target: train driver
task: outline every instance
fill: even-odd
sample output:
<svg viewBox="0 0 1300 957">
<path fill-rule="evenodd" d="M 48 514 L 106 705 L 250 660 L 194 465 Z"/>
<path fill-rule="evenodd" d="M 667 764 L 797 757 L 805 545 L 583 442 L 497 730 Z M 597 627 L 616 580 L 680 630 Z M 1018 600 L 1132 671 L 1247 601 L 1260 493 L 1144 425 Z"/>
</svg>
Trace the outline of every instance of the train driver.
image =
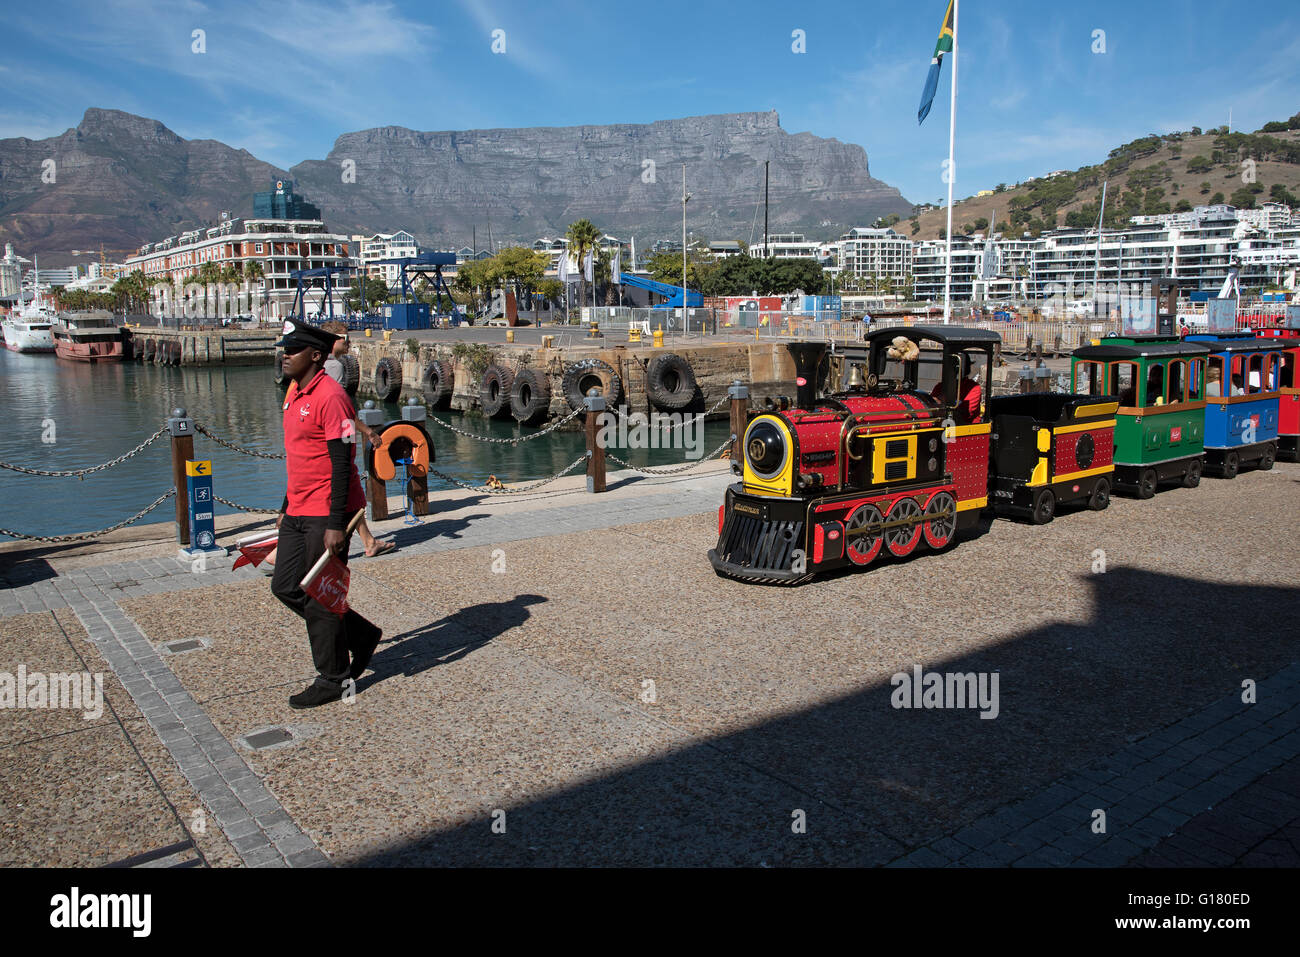
<svg viewBox="0 0 1300 957">
<path fill-rule="evenodd" d="M 970 376 L 971 362 L 969 355 L 963 353 L 960 357 L 961 376 L 959 385 L 955 415 L 957 423 L 962 425 L 979 423 L 981 406 L 982 393 L 980 385 Z M 940 402 L 944 401 L 942 380 L 931 391 L 931 396 Z"/>
</svg>

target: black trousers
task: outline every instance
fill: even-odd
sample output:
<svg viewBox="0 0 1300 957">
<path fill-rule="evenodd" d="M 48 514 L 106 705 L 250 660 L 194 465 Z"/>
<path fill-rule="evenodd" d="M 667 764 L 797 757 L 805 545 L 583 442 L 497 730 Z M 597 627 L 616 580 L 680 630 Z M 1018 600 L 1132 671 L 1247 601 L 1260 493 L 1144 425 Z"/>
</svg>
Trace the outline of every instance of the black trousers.
<svg viewBox="0 0 1300 957">
<path fill-rule="evenodd" d="M 274 574 L 272 580 L 272 593 L 285 605 L 305 620 L 314 663 L 318 673 L 316 683 L 331 688 L 339 687 L 349 677 L 350 653 L 375 627 L 352 608 L 344 615 L 335 614 L 321 605 L 298 585 L 325 550 L 323 540 L 327 520 L 326 516 L 300 516 L 284 515 L 280 527 Z M 350 535 L 340 551 L 339 560 L 346 564 Z"/>
</svg>

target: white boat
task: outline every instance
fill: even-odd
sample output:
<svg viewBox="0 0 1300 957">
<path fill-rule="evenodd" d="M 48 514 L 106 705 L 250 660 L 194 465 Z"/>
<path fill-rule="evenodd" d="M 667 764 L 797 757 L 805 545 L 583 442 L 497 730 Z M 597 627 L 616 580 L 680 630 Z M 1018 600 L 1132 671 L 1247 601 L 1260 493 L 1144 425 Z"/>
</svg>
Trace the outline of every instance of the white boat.
<svg viewBox="0 0 1300 957">
<path fill-rule="evenodd" d="M 56 351 L 51 328 L 58 316 L 55 310 L 35 300 L 7 316 L 2 323 L 6 348 L 19 353 L 48 353 Z"/>
<path fill-rule="evenodd" d="M 37 263 L 33 289 L 33 299 L 24 305 L 21 301 L 21 288 L 19 292 L 19 304 L 0 324 L 3 329 L 5 346 L 12 351 L 24 353 L 55 352 L 52 327 L 58 318 L 57 310 L 41 300 L 39 289 L 39 267 Z M 12 246 L 7 246 L 7 258 L 12 257 Z"/>
</svg>

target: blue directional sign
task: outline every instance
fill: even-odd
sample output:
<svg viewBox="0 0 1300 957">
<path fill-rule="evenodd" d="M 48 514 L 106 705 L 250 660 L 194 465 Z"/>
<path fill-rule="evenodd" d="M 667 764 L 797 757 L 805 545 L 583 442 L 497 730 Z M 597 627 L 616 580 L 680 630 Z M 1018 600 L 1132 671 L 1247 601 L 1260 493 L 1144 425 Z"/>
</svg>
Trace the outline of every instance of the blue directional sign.
<svg viewBox="0 0 1300 957">
<path fill-rule="evenodd" d="M 190 552 L 220 550 L 215 543 L 214 505 L 211 461 L 186 460 L 186 466 L 189 522 L 191 534 Z"/>
</svg>

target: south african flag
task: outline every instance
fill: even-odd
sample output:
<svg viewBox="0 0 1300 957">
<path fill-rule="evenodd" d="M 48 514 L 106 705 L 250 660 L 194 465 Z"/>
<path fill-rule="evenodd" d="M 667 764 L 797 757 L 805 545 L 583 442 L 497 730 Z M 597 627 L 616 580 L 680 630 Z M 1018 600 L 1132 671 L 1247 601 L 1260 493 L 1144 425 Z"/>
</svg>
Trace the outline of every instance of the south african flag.
<svg viewBox="0 0 1300 957">
<path fill-rule="evenodd" d="M 947 8 L 932 59 L 929 73 L 924 88 L 918 113 L 918 124 L 922 123 L 930 111 L 939 80 L 943 55 L 953 51 L 954 33 L 954 0 L 948 0 Z"/>
</svg>

